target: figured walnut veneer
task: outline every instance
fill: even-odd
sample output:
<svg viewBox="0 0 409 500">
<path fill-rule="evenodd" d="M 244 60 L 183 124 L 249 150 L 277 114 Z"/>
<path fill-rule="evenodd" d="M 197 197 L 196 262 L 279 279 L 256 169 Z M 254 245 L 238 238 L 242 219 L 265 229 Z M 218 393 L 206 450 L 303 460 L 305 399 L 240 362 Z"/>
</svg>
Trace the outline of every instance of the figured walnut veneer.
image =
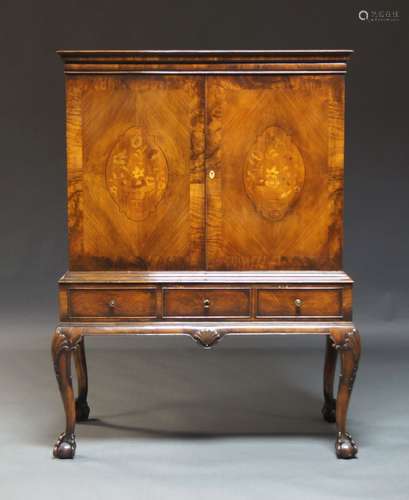
<svg viewBox="0 0 409 500">
<path fill-rule="evenodd" d="M 337 422 L 336 455 L 344 459 L 355 456 L 358 448 L 346 430 L 346 411 L 360 356 L 360 337 L 352 322 L 352 280 L 342 271 L 344 111 L 344 76 L 350 51 L 58 51 L 65 63 L 67 148 L 69 269 L 59 282 L 60 323 L 53 337 L 53 359 L 66 414 L 66 429 L 55 444 L 54 455 L 59 458 L 73 458 L 75 451 L 75 421 L 87 420 L 89 414 L 84 335 L 187 335 L 206 349 L 216 346 L 225 335 L 270 335 L 281 334 L 322 335 L 327 338 L 324 374 L 324 419 Z M 335 367 L 338 353 L 342 372 L 336 401 L 333 394 Z M 78 396 L 75 401 L 71 378 L 71 357 L 78 373 Z"/>
</svg>

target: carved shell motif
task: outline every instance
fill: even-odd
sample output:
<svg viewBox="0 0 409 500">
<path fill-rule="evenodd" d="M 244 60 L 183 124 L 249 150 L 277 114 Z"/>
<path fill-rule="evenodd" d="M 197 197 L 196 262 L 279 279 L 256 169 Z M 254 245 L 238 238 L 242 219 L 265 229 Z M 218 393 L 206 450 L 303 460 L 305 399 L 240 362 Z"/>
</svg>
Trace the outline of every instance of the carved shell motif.
<svg viewBox="0 0 409 500">
<path fill-rule="evenodd" d="M 106 168 L 106 185 L 111 197 L 118 207 L 129 219 L 137 222 L 145 219 L 156 210 L 158 204 L 163 197 L 168 183 L 168 168 L 166 159 L 164 154 L 158 145 L 154 136 L 145 134 L 140 127 L 131 127 L 118 138 L 109 156 Z"/>
<path fill-rule="evenodd" d="M 194 340 L 206 349 L 210 349 L 218 342 L 219 342 L 222 336 L 216 329 L 203 329 L 195 332 L 191 335 Z"/>
<path fill-rule="evenodd" d="M 270 220 L 277 221 L 283 218 L 299 199 L 304 184 L 305 172 L 304 163 L 300 151 L 287 133 L 279 127 L 268 127 L 256 140 L 250 150 L 244 169 L 244 184 L 246 192 L 258 213 Z"/>
</svg>

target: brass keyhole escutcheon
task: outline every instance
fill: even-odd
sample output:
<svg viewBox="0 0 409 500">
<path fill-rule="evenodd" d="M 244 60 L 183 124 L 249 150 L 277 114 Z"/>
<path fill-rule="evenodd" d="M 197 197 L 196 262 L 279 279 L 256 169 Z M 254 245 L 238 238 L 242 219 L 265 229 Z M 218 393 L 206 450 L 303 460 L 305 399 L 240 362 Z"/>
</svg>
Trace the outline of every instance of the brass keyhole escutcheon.
<svg viewBox="0 0 409 500">
<path fill-rule="evenodd" d="M 215 177 L 215 175 L 216 175 L 214 170 L 210 170 L 208 174 L 209 177 L 212 181 Z"/>
<path fill-rule="evenodd" d="M 208 299 L 204 299 L 203 303 L 203 307 L 206 309 L 209 309 L 210 305 L 210 300 Z"/>
<path fill-rule="evenodd" d="M 300 309 L 302 305 L 302 303 L 303 303 L 301 299 L 297 298 L 294 301 L 294 302 L 296 309 L 296 313 L 298 314 L 300 313 Z"/>
</svg>

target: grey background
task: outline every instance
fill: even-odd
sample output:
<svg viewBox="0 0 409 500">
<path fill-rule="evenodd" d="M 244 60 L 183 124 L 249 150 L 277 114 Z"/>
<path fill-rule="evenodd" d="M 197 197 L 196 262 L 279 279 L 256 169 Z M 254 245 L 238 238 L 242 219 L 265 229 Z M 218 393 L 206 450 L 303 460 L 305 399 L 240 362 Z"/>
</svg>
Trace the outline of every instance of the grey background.
<svg viewBox="0 0 409 500">
<path fill-rule="evenodd" d="M 1 243 L 0 247 L 1 313 L 0 383 L 2 394 L 0 437 L 0 491 L 6 491 L 6 498 L 47 498 L 51 496 L 89 498 L 234 498 L 408 498 L 408 368 L 405 354 L 409 346 L 407 293 L 409 241 L 407 89 L 408 15 L 405 2 L 360 2 L 190 1 L 17 1 L 3 1 L 0 6 L 0 34 L 2 51 L 1 104 Z M 88 342 L 92 413 L 98 420 L 77 427 L 79 446 L 75 462 L 58 462 L 50 459 L 50 445 L 63 427 L 63 413 L 51 367 L 49 352 L 50 335 L 57 319 L 56 282 L 67 266 L 65 195 L 64 88 L 62 64 L 54 52 L 58 48 L 175 48 L 226 49 L 355 48 L 347 77 L 344 268 L 357 282 L 354 298 L 355 319 L 364 339 L 364 355 L 351 407 L 350 430 L 361 444 L 359 460 L 341 463 L 333 457 L 334 428 L 320 421 L 323 339 L 225 339 L 214 352 L 203 352 L 187 339 L 124 339 L 119 344 L 110 339 L 93 339 Z M 356 15 L 361 10 L 399 10 L 400 22 L 362 23 Z"/>
</svg>

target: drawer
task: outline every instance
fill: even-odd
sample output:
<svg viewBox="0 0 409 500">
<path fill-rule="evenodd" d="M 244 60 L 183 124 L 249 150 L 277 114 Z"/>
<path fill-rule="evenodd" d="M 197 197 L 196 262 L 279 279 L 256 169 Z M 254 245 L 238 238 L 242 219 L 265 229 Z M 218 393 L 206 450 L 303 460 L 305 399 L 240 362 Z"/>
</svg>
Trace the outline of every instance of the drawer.
<svg viewBox="0 0 409 500">
<path fill-rule="evenodd" d="M 342 316 L 342 288 L 329 288 L 327 289 L 260 289 L 257 293 L 257 317 L 293 317 L 297 316 L 310 317 L 336 317 L 338 318 Z"/>
<path fill-rule="evenodd" d="M 182 317 L 204 317 L 250 317 L 250 289 L 244 289 L 186 288 L 166 288 L 164 291 L 164 316 L 169 318 Z"/>
<path fill-rule="evenodd" d="M 93 289 L 71 289 L 69 292 L 69 313 L 71 317 L 86 317 L 99 318 L 114 317 L 119 318 L 127 317 L 131 318 L 140 317 L 152 318 L 156 316 L 156 288 L 140 289 Z"/>
</svg>

